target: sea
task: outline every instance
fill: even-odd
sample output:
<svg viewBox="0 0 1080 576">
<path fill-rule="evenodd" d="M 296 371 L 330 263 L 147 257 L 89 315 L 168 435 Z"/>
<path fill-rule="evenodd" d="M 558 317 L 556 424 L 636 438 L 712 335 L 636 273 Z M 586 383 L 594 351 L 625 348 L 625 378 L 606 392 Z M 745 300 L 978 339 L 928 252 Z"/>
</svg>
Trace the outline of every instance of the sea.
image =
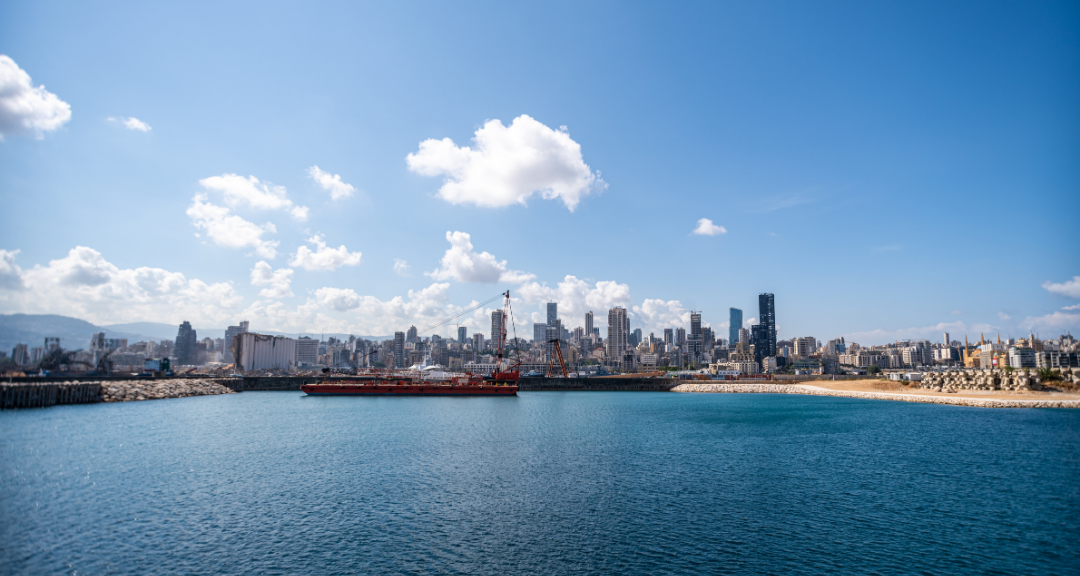
<svg viewBox="0 0 1080 576">
<path fill-rule="evenodd" d="M 526 392 L 507 398 L 383 397 L 312 397 L 290 392 L 247 392 L 231 395 L 0 411 L 0 574 L 1080 574 L 1080 410 L 994 409 L 797 395 L 604 392 Z"/>
</svg>

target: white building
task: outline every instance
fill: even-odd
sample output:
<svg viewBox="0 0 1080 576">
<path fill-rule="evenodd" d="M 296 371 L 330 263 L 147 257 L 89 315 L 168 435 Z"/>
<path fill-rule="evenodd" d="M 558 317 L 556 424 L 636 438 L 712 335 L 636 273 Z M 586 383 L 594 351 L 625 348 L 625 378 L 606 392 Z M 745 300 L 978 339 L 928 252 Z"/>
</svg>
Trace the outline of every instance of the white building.
<svg viewBox="0 0 1080 576">
<path fill-rule="evenodd" d="M 624 351 L 628 344 L 629 329 L 627 311 L 624 307 L 616 307 L 609 310 L 608 319 L 608 337 L 606 341 L 608 358 L 621 360 Z"/>
<path fill-rule="evenodd" d="M 296 355 L 296 340 L 284 337 L 264 335 L 247 332 L 238 334 L 236 338 L 239 344 L 237 348 L 239 353 L 235 363 L 239 369 L 245 371 L 268 369 L 278 369 L 289 370 L 294 367 Z"/>
<path fill-rule="evenodd" d="M 294 363 L 297 365 L 307 364 L 308 365 L 318 364 L 319 341 L 315 339 L 307 337 L 302 337 L 295 341 L 295 350 Z"/>
</svg>

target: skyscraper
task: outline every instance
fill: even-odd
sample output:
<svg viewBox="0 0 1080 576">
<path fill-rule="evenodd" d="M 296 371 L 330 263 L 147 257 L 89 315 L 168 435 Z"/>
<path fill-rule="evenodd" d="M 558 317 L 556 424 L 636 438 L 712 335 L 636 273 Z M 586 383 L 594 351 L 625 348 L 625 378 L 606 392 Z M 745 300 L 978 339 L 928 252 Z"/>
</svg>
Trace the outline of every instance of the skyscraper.
<svg viewBox="0 0 1080 576">
<path fill-rule="evenodd" d="M 186 319 L 179 327 L 178 334 L 174 349 L 174 355 L 177 365 L 194 365 L 197 360 L 197 333 Z"/>
<path fill-rule="evenodd" d="M 703 336 L 701 322 L 701 316 L 700 312 L 691 311 L 691 325 L 690 336 L 688 344 L 688 351 L 695 362 L 699 361 L 703 348 Z"/>
<path fill-rule="evenodd" d="M 458 343 L 462 344 L 466 344 L 467 334 L 467 328 L 463 326 L 458 328 Z"/>
<path fill-rule="evenodd" d="M 499 345 L 499 341 L 501 329 L 503 312 L 500 310 L 494 310 L 491 315 L 491 337 L 490 339 L 492 348 L 497 348 Z"/>
<path fill-rule="evenodd" d="M 225 362 L 230 363 L 235 362 L 235 357 L 233 351 L 234 338 L 239 334 L 248 332 L 249 325 L 249 321 L 242 321 L 236 326 L 230 326 L 226 329 L 223 356 Z"/>
<path fill-rule="evenodd" d="M 948 347 L 950 344 L 950 336 L 948 332 L 944 332 L 944 346 Z"/>
<path fill-rule="evenodd" d="M 739 330 L 743 328 L 743 321 L 742 310 L 733 308 L 730 308 L 729 329 L 729 348 L 733 348 L 740 341 L 739 336 Z"/>
<path fill-rule="evenodd" d="M 558 304 L 555 302 L 548 302 L 547 305 L 547 326 L 555 326 L 558 319 L 558 315 L 557 308 Z"/>
<path fill-rule="evenodd" d="M 412 324 L 406 332 L 406 342 L 413 343 L 419 341 L 418 332 L 417 328 Z"/>
<path fill-rule="evenodd" d="M 627 346 L 629 331 L 627 309 L 620 307 L 616 307 L 609 310 L 608 319 L 608 336 L 606 341 L 608 361 L 616 363 L 621 363 L 623 354 Z"/>
<path fill-rule="evenodd" d="M 584 329 L 586 335 L 592 335 L 594 326 L 594 316 L 592 311 L 588 311 L 585 316 L 585 331 Z"/>
<path fill-rule="evenodd" d="M 768 357 L 776 355 L 776 323 L 774 301 L 774 295 L 770 293 L 764 293 L 759 295 L 759 322 L 762 327 L 760 334 L 761 357 Z M 754 344 L 759 345 L 756 341 Z"/>
<path fill-rule="evenodd" d="M 664 329 L 663 343 L 666 345 L 670 345 L 674 343 L 673 329 L 669 328 Z"/>
<path fill-rule="evenodd" d="M 404 354 L 405 336 L 405 332 L 395 332 L 393 344 L 393 356 L 394 368 L 400 369 L 404 368 L 405 358 Z"/>
<path fill-rule="evenodd" d="M 475 332 L 473 336 L 473 346 L 475 351 L 478 352 L 485 350 L 485 342 L 484 335 L 479 332 Z"/>
</svg>

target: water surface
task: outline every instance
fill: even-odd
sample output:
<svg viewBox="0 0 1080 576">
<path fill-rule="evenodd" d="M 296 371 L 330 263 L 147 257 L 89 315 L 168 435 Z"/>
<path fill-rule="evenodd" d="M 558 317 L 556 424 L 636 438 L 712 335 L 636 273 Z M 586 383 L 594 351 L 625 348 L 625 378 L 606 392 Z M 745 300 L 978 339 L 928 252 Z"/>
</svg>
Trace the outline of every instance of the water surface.
<svg viewBox="0 0 1080 576">
<path fill-rule="evenodd" d="M 0 573 L 96 574 L 555 573 L 878 573 L 1018 574 L 1078 573 L 1080 558 L 1080 411 L 987 409 L 809 396 L 648 393 L 522 393 L 516 398 L 389 398 L 306 397 L 298 393 L 250 392 L 236 395 L 0 412 Z"/>
</svg>

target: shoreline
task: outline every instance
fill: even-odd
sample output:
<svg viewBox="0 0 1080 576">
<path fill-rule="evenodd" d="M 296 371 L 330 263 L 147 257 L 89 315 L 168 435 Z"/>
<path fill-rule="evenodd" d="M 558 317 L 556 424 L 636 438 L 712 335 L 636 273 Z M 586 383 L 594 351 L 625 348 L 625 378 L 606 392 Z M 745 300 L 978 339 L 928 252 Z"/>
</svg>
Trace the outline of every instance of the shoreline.
<svg viewBox="0 0 1080 576">
<path fill-rule="evenodd" d="M 793 394 L 842 397 L 878 400 L 942 404 L 986 408 L 1080 408 L 1080 399 L 1070 396 L 1058 399 L 1048 398 L 1029 399 L 1011 398 L 980 398 L 971 396 L 918 394 L 898 392 L 878 392 L 847 390 L 835 390 L 811 384 L 782 384 L 686 383 L 672 387 L 671 392 L 690 393 L 744 393 Z"/>
</svg>

